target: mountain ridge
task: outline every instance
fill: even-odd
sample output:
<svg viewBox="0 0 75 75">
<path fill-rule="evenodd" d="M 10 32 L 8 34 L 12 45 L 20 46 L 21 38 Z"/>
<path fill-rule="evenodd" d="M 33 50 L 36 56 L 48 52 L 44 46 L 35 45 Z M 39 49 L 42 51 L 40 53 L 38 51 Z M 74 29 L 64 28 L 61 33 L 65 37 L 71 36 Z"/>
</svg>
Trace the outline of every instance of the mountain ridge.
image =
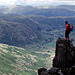
<svg viewBox="0 0 75 75">
<path fill-rule="evenodd" d="M 1 10 L 0 15 L 6 15 L 4 14 L 9 15 L 7 14 L 12 15 L 40 15 L 48 17 L 55 16 L 53 17 L 58 16 L 67 16 L 65 17 L 71 16 L 75 16 L 74 13 L 75 13 L 74 6 L 69 5 L 68 7 L 68 5 L 64 6 L 65 5 L 61 6 L 58 6 L 46 8 L 43 8 L 43 6 L 40 10 L 38 7 L 29 6 L 25 6 L 15 5 L 17 6 L 4 7 L 0 7 L 0 12 Z"/>
<path fill-rule="evenodd" d="M 27 44 L 31 45 L 29 44 L 42 43 L 40 42 L 45 43 L 49 43 L 53 42 L 55 38 L 62 37 L 64 38 L 65 26 L 65 25 L 64 21 L 67 20 L 71 23 L 74 24 L 75 24 L 74 16 L 72 17 L 51 17 L 47 18 L 49 17 L 39 16 L 23 16 L 19 15 L 21 16 L 17 15 L 16 16 L 14 15 L 7 15 L 1 16 L 0 14 L 0 42 L 3 43 L 7 44 L 12 45 L 23 47 Z M 72 36 L 74 35 L 72 35 L 70 36 L 74 39 Z M 70 34 L 74 34 L 74 30 L 73 33 Z"/>
</svg>

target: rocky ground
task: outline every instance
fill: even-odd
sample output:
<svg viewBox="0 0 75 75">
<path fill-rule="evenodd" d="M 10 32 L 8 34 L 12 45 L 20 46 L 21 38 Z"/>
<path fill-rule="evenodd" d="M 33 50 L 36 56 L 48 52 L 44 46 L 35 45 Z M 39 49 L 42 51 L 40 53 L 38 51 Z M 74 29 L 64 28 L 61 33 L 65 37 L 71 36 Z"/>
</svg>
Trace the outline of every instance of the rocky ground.
<svg viewBox="0 0 75 75">
<path fill-rule="evenodd" d="M 75 75 L 75 48 L 70 40 L 66 41 L 65 39 L 58 39 L 56 42 L 56 47 L 55 56 L 53 60 L 53 67 L 51 69 L 47 70 L 46 68 L 42 68 L 38 69 L 38 75 Z"/>
</svg>

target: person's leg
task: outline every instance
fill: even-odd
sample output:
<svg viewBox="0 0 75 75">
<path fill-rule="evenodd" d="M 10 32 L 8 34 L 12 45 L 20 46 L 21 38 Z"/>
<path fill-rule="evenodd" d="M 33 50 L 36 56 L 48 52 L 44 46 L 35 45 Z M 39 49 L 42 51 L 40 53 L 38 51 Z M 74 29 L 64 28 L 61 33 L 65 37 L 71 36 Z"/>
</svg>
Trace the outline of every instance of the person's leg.
<svg viewBox="0 0 75 75">
<path fill-rule="evenodd" d="M 67 41 L 67 30 L 65 30 L 65 37 Z"/>
<path fill-rule="evenodd" d="M 70 32 L 71 31 L 67 30 L 65 36 L 67 41 L 68 39 L 69 41 L 69 36 Z"/>
<path fill-rule="evenodd" d="M 70 32 L 71 31 L 68 31 L 68 41 L 70 38 L 69 36 Z"/>
</svg>

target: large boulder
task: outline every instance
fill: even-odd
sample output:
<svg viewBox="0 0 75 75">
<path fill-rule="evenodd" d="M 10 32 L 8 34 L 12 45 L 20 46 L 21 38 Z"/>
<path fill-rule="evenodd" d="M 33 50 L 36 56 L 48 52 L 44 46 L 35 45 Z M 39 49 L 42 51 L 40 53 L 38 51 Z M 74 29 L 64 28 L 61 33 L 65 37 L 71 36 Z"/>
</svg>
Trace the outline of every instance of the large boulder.
<svg viewBox="0 0 75 75">
<path fill-rule="evenodd" d="M 75 66 L 71 66 L 73 67 L 69 68 L 68 73 L 68 75 L 75 75 Z"/>
<path fill-rule="evenodd" d="M 53 67 L 49 70 L 48 70 L 44 68 L 42 68 L 38 69 L 38 75 L 64 75 L 59 68 Z"/>
<path fill-rule="evenodd" d="M 56 47 L 55 56 L 53 60 L 53 67 L 62 68 L 69 68 L 74 65 L 75 59 L 75 47 L 73 47 L 73 45 L 71 41 L 70 40 L 66 41 L 65 39 L 58 39 L 56 42 Z"/>
<path fill-rule="evenodd" d="M 49 70 L 48 70 L 44 68 L 42 68 L 38 69 L 38 75 L 75 75 L 75 48 L 70 40 L 66 41 L 65 39 L 59 39 L 56 41 L 56 45 L 55 56 L 53 60 L 53 67 Z"/>
</svg>

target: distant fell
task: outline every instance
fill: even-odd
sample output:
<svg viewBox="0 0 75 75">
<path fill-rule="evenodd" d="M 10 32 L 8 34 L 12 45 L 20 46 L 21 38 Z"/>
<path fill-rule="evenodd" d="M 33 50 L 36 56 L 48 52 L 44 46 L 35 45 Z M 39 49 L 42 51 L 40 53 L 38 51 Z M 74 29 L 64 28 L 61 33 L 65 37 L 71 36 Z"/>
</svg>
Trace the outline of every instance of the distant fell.
<svg viewBox="0 0 75 75">
<path fill-rule="evenodd" d="M 35 7 L 31 6 L 27 6 L 15 5 L 17 6 L 4 7 L 6 6 L 0 7 L 0 12 L 1 10 L 0 15 L 40 15 L 48 17 L 52 17 L 61 16 L 67 16 L 65 17 L 71 16 L 75 16 L 75 8 L 74 10 L 75 6 L 70 5 L 56 6 L 52 7 L 54 6 L 39 6 Z"/>
</svg>

